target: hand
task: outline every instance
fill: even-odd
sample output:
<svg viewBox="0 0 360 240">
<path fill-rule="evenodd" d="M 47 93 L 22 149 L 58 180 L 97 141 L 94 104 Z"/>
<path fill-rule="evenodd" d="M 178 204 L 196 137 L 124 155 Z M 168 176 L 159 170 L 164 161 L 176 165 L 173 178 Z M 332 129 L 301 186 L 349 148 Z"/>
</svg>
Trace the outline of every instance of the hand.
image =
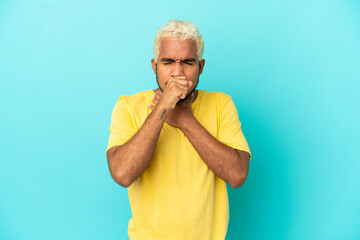
<svg viewBox="0 0 360 240">
<path fill-rule="evenodd" d="M 190 89 L 193 84 L 192 82 L 187 80 L 184 76 L 180 76 L 176 77 L 172 77 L 168 79 L 165 83 L 165 87 L 160 99 L 159 100 L 158 105 L 160 105 L 165 109 L 168 111 L 174 109 L 179 100 L 185 98 L 190 90 Z"/>
<path fill-rule="evenodd" d="M 182 103 L 177 103 L 174 109 L 168 111 L 165 121 L 169 124 L 173 126 L 181 129 L 187 124 L 189 119 L 194 117 L 192 113 L 191 105 L 195 97 L 195 92 L 193 92 L 186 101 L 180 102 Z M 149 107 L 152 111 L 154 109 L 156 105 L 158 105 L 159 101 L 164 93 L 160 90 L 156 90 L 158 91 L 155 91 L 155 95 L 152 101 L 155 106 L 153 105 L 149 105 Z"/>
</svg>

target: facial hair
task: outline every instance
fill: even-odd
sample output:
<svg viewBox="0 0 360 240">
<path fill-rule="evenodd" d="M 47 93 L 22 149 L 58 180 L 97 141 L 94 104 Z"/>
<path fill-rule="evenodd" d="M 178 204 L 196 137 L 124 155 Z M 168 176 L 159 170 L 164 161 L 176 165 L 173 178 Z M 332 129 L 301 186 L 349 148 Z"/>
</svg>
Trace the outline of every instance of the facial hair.
<svg viewBox="0 0 360 240">
<path fill-rule="evenodd" d="M 199 72 L 197 82 L 195 86 L 192 91 L 188 94 L 187 95 L 184 99 L 181 99 L 177 102 L 180 103 L 187 100 L 190 96 L 195 90 L 199 82 L 199 78 L 200 74 Z M 163 90 L 160 86 L 158 80 L 157 67 L 157 63 L 156 66 L 156 81 L 160 90 L 163 92 Z M 201 66 L 199 63 L 199 67 Z"/>
</svg>

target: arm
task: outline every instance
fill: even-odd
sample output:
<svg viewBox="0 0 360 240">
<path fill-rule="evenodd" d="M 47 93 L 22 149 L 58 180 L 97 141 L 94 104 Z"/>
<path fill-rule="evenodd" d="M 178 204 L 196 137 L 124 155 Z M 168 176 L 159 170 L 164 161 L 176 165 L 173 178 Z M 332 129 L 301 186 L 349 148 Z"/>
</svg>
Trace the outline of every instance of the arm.
<svg viewBox="0 0 360 240">
<path fill-rule="evenodd" d="M 222 143 L 213 137 L 195 118 L 192 114 L 191 105 L 192 102 L 195 97 L 194 93 L 188 100 L 178 104 L 174 109 L 170 111 L 166 118 L 166 122 L 175 127 L 181 129 L 206 164 L 214 173 L 216 175 L 225 181 L 234 188 L 240 187 L 245 181 L 247 177 L 249 166 L 250 157 L 249 153 L 240 150 L 234 149 Z M 154 103 L 157 103 L 156 98 Z"/>
<path fill-rule="evenodd" d="M 249 154 L 246 152 L 232 148 L 216 140 L 195 118 L 189 118 L 188 121 L 181 129 L 199 154 L 203 160 L 214 173 L 216 175 L 225 181 L 234 188 L 240 187 L 245 181 L 247 177 L 249 166 Z"/>
<path fill-rule="evenodd" d="M 128 142 L 122 145 L 110 148 L 107 152 L 107 159 L 111 175 L 115 181 L 123 187 L 127 187 L 131 185 L 133 181 L 139 177 L 146 170 L 150 163 L 163 125 L 168 111 L 174 108 L 179 99 L 185 98 L 189 88 L 191 87 L 192 83 L 184 79 L 174 78 L 170 78 L 166 87 L 161 96 L 157 95 L 154 97 L 158 103 L 155 107 L 151 105 L 151 112 L 141 127 Z"/>
<path fill-rule="evenodd" d="M 162 115 L 164 109 L 160 107 L 156 107 L 149 115 L 140 129 L 128 142 L 123 145 L 112 147 L 107 152 L 107 158 L 111 176 L 113 177 L 114 181 L 124 187 L 130 186 L 132 182 L 144 172 L 149 165 L 161 130 L 165 119 Z"/>
</svg>

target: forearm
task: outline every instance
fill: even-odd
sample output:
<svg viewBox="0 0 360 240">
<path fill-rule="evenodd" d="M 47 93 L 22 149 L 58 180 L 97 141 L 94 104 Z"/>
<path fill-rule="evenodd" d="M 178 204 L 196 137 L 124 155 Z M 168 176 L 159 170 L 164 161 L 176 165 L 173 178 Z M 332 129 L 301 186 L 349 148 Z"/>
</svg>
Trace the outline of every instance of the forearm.
<svg viewBox="0 0 360 240">
<path fill-rule="evenodd" d="M 150 163 L 155 149 L 158 138 L 165 120 L 166 111 L 164 114 L 164 109 L 159 106 L 154 109 L 149 115 L 137 133 L 126 143 L 124 145 L 118 146 L 108 159 L 109 166 L 111 174 L 115 181 L 121 185 L 127 187 L 146 170 Z"/>
<path fill-rule="evenodd" d="M 248 168 L 248 160 L 242 156 L 240 156 L 236 150 L 220 142 L 211 135 L 195 118 L 191 118 L 181 129 L 202 158 L 209 168 L 213 171 L 215 175 L 219 177 L 228 183 L 233 187 L 238 187 L 243 184 L 247 176 Z"/>
</svg>

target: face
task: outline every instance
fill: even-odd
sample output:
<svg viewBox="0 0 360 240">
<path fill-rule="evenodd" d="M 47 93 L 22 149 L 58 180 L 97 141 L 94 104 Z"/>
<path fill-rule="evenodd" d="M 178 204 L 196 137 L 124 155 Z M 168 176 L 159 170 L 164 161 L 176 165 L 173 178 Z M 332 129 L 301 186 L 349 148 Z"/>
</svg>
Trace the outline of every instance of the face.
<svg viewBox="0 0 360 240">
<path fill-rule="evenodd" d="M 196 43 L 192 40 L 176 40 L 170 37 L 166 37 L 161 39 L 158 60 L 156 63 L 155 59 L 151 59 L 153 71 L 156 75 L 158 84 L 161 90 L 165 89 L 165 84 L 169 78 L 174 77 L 185 76 L 185 78 L 193 83 L 191 88 L 188 92 L 188 95 L 195 89 L 199 80 L 199 76 L 202 72 L 206 60 L 202 60 L 199 62 L 197 55 L 197 48 Z"/>
</svg>

